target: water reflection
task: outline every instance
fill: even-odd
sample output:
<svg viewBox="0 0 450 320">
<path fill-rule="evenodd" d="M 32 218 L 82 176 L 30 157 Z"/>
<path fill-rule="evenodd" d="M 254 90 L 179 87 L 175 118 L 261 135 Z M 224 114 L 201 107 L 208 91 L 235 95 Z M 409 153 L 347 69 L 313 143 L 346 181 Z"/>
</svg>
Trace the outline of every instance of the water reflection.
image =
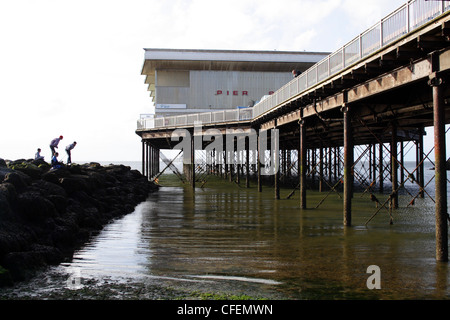
<svg viewBox="0 0 450 320">
<path fill-rule="evenodd" d="M 333 299 L 374 298 L 378 299 L 431 298 L 449 298 L 449 264 L 436 263 L 434 257 L 434 205 L 428 199 L 418 199 L 414 207 L 394 211 L 394 224 L 389 226 L 389 215 L 383 210 L 367 227 L 363 225 L 376 209 L 366 198 L 355 196 L 353 200 L 353 227 L 345 228 L 342 224 L 342 201 L 333 194 L 317 209 L 299 210 L 298 198 L 275 201 L 270 187 L 259 194 L 255 188 L 247 189 L 228 183 L 209 181 L 206 188 L 196 190 L 195 194 L 187 187 L 164 187 L 149 197 L 148 201 L 138 206 L 135 212 L 107 226 L 94 241 L 76 254 L 72 262 L 61 266 L 65 268 L 80 268 L 83 277 L 141 277 L 177 280 L 174 285 L 198 285 L 201 290 L 219 290 L 281 298 L 303 299 L 318 298 Z M 381 290 L 369 290 L 366 285 L 367 269 L 372 264 L 381 268 Z M 308 203 L 318 203 L 324 194 L 308 192 Z M 291 190 L 283 190 L 287 195 Z"/>
</svg>

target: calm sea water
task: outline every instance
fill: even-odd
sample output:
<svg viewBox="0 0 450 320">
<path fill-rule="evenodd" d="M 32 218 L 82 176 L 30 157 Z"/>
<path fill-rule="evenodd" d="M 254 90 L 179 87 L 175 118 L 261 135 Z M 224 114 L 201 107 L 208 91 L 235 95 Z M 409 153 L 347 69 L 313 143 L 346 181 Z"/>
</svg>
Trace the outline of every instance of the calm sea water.
<svg viewBox="0 0 450 320">
<path fill-rule="evenodd" d="M 308 210 L 299 209 L 298 191 L 289 199 L 285 199 L 292 189 L 281 189 L 281 200 L 274 200 L 273 188 L 266 186 L 260 194 L 253 182 L 250 189 L 210 176 L 202 188 L 197 188 L 194 193 L 189 186 L 181 184 L 174 175 L 165 175 L 160 178 L 161 190 L 150 195 L 147 201 L 137 206 L 134 212 L 109 224 L 83 248 L 75 253 L 72 261 L 60 265 L 52 271 L 72 276 L 76 274 L 82 279 L 80 286 L 89 279 L 113 278 L 125 281 L 150 281 L 176 287 L 212 292 L 223 292 L 281 299 L 449 299 L 450 264 L 435 262 L 434 203 L 428 196 L 416 200 L 414 206 L 407 207 L 412 197 L 407 193 L 400 195 L 400 208 L 392 212 L 394 223 L 390 226 L 388 210 L 382 209 L 368 225 L 364 225 L 377 209 L 366 194 L 355 194 L 353 200 L 352 227 L 343 227 L 341 194 L 331 193 L 319 208 L 314 208 L 327 194 L 308 191 Z M 380 268 L 381 289 L 370 290 L 367 286 L 368 267 L 374 265 Z M 127 164 L 139 170 L 140 162 Z M 382 202 L 388 195 L 377 195 Z M 411 194 L 415 194 L 414 186 L 410 185 Z M 426 176 L 433 175 L 429 169 Z"/>
</svg>

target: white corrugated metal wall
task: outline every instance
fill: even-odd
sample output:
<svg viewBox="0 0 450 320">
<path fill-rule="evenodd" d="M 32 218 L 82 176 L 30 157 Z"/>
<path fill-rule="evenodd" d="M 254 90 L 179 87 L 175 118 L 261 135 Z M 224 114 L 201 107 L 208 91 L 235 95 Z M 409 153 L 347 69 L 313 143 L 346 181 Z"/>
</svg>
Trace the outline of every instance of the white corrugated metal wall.
<svg viewBox="0 0 450 320">
<path fill-rule="evenodd" d="M 156 90 L 157 96 L 156 104 L 186 104 L 187 108 L 185 111 L 189 112 L 189 109 L 209 109 L 213 110 L 222 109 L 232 109 L 240 106 L 245 107 L 250 105 L 252 101 L 256 102 L 271 91 L 275 91 L 292 79 L 291 72 L 254 72 L 232 71 L 190 71 L 189 83 L 185 82 L 189 87 L 181 86 L 180 81 L 180 77 L 174 77 L 174 86 L 170 86 L 170 81 L 165 77 L 160 86 L 157 82 Z M 158 80 L 164 73 L 159 71 Z M 171 71 L 173 77 L 175 72 Z M 170 76 L 166 72 L 165 76 Z"/>
</svg>

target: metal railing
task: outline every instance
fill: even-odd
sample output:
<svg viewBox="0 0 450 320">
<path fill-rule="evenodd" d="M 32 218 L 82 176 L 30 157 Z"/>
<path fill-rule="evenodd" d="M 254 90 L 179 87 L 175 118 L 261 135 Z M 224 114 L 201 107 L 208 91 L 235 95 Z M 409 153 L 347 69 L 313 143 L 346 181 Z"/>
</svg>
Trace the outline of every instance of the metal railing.
<svg viewBox="0 0 450 320">
<path fill-rule="evenodd" d="M 236 109 L 192 114 L 188 114 L 176 116 L 162 117 L 151 119 L 141 119 L 137 121 L 137 130 L 143 130 L 151 128 L 157 128 L 170 127 L 194 125 L 195 122 L 202 122 L 203 124 L 207 124 L 227 122 L 248 121 L 252 120 L 252 116 L 253 112 L 252 108 L 247 108 L 243 109 Z"/>
<path fill-rule="evenodd" d="M 368 56 L 427 23 L 442 14 L 450 10 L 450 1 L 422 0 L 409 0 L 402 6 L 381 20 L 376 24 L 333 53 L 329 55 L 289 82 L 274 93 L 251 108 L 245 109 L 237 109 L 222 111 L 158 118 L 154 118 L 154 127 L 193 125 L 195 121 L 201 121 L 205 124 L 212 123 L 239 121 L 249 121 L 273 109 L 277 106 L 297 95 L 302 93 L 329 78 L 352 66 Z M 146 120 L 138 120 L 138 129 L 148 128 Z"/>
</svg>

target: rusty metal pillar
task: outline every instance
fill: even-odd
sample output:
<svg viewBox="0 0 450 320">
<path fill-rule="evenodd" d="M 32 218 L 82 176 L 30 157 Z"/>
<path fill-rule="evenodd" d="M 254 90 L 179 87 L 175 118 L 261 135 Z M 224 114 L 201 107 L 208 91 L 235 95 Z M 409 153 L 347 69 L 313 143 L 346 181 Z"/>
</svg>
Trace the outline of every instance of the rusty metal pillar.
<svg viewBox="0 0 450 320">
<path fill-rule="evenodd" d="M 194 132 L 192 132 L 191 137 L 191 151 L 190 158 L 191 156 L 190 162 L 190 166 L 189 171 L 190 169 L 190 181 L 192 189 L 195 191 L 195 179 L 196 181 L 195 174 L 195 141 Z"/>
<path fill-rule="evenodd" d="M 148 176 L 147 176 L 145 168 L 146 168 L 145 153 L 145 142 L 146 141 L 142 140 L 142 175 L 148 178 Z"/>
<path fill-rule="evenodd" d="M 280 199 L 280 160 L 279 162 L 280 155 L 280 151 L 278 139 L 275 139 L 274 143 L 273 144 L 274 148 L 271 152 L 273 156 L 274 168 L 275 172 L 274 173 L 274 183 L 275 199 Z"/>
<path fill-rule="evenodd" d="M 423 146 L 423 142 L 424 128 L 422 127 L 420 128 L 419 129 L 419 138 L 417 148 L 417 160 L 416 160 L 418 167 L 419 165 L 418 171 L 419 171 L 417 175 L 418 179 L 418 182 L 421 188 L 419 195 L 422 198 L 424 198 L 424 192 L 423 190 L 425 178 L 424 180 L 424 165 L 423 161 L 424 159 Z"/>
<path fill-rule="evenodd" d="M 154 147 L 153 154 L 153 158 L 154 172 L 154 176 L 156 176 L 158 174 L 159 170 L 158 162 L 159 156 L 159 152 L 158 148 Z"/>
<path fill-rule="evenodd" d="M 348 104 L 342 107 L 344 122 L 344 187 L 344 193 L 343 216 L 343 222 L 345 226 L 351 226 L 351 210 L 353 187 L 353 175 L 352 171 L 353 159 L 353 142 L 352 135 L 351 116 Z"/>
<path fill-rule="evenodd" d="M 430 78 L 429 84 L 432 86 L 433 98 L 434 132 L 435 162 L 435 207 L 436 239 L 436 260 L 441 261 L 448 261 L 448 229 L 447 196 L 447 183 L 446 160 L 445 135 L 445 108 L 443 94 L 443 79 L 435 72 Z"/>
<path fill-rule="evenodd" d="M 306 126 L 303 119 L 299 121 L 300 127 L 300 142 L 298 159 L 299 165 L 299 172 L 300 194 L 300 206 L 302 209 L 306 209 L 306 178 L 307 164 L 306 160 L 307 156 L 306 139 Z"/>
<path fill-rule="evenodd" d="M 384 192 L 384 174 L 383 155 L 383 144 L 380 140 L 379 147 L 379 192 L 382 193 Z"/>
<path fill-rule="evenodd" d="M 371 181 L 376 181 L 376 146 L 374 143 L 372 146 L 373 150 L 372 151 L 373 156 L 372 161 L 372 169 L 373 167 L 372 173 L 373 175 L 371 179 L 373 180 Z"/>
<path fill-rule="evenodd" d="M 160 149 L 158 148 L 156 148 L 156 156 L 155 158 L 156 162 L 156 166 L 157 170 L 156 173 L 157 175 L 160 171 L 161 170 L 160 165 Z"/>
<path fill-rule="evenodd" d="M 154 162 L 155 154 L 154 146 L 150 145 L 150 150 L 149 154 L 150 160 L 150 177 L 153 177 L 155 174 L 155 160 Z"/>
<path fill-rule="evenodd" d="M 321 146 L 319 149 L 319 184 L 318 189 L 319 187 L 319 192 L 322 192 L 323 190 L 323 182 L 324 176 L 323 172 L 324 166 L 323 147 Z"/>
<path fill-rule="evenodd" d="M 224 150 L 222 156 L 223 154 L 223 163 L 224 179 L 227 179 L 228 173 L 228 161 L 227 154 L 228 156 L 228 151 Z"/>
<path fill-rule="evenodd" d="M 261 138 L 259 133 L 258 132 L 257 139 L 257 160 L 256 158 L 257 164 L 257 180 L 258 192 L 262 192 L 262 186 L 261 167 L 261 160 L 264 160 L 264 156 L 262 155 L 261 154 Z"/>
<path fill-rule="evenodd" d="M 311 150 L 311 168 L 312 172 L 311 176 L 312 180 L 312 184 L 313 190 L 315 187 L 315 182 L 316 164 L 316 150 L 317 149 L 313 148 Z"/>
<path fill-rule="evenodd" d="M 400 152 L 400 162 L 402 166 L 400 169 L 400 181 L 403 182 L 404 180 L 404 172 L 403 168 L 405 165 L 405 160 L 404 155 L 405 157 L 404 150 L 404 141 L 401 141 L 400 144 L 401 151 Z"/>
<path fill-rule="evenodd" d="M 398 208 L 398 169 L 397 156 L 398 152 L 397 143 L 397 127 L 395 123 L 396 122 L 392 122 L 391 146 L 390 151 L 391 149 L 391 177 L 392 187 L 391 202 L 391 206 L 394 210 Z"/>
<path fill-rule="evenodd" d="M 242 152 L 241 150 L 237 151 L 236 152 L 236 166 L 235 164 L 236 170 L 236 182 L 239 186 L 240 183 L 241 173 L 242 164 L 241 166 Z"/>
<path fill-rule="evenodd" d="M 149 143 L 147 141 L 146 152 L 146 159 L 147 167 L 146 172 L 147 170 L 147 176 L 149 180 L 151 178 L 150 165 L 151 167 L 150 154 L 150 149 L 151 147 Z"/>
<path fill-rule="evenodd" d="M 245 162 L 246 168 L 246 188 L 249 188 L 250 186 L 250 151 L 249 142 L 247 139 L 246 147 L 246 151 L 245 149 L 246 155 L 246 164 Z"/>
<path fill-rule="evenodd" d="M 229 164 L 229 182 L 232 182 L 233 180 L 233 175 L 234 165 L 233 167 L 234 159 L 234 151 L 227 151 Z"/>
<path fill-rule="evenodd" d="M 156 164 L 156 160 L 155 162 L 156 156 L 156 149 L 153 145 L 152 148 L 152 155 L 151 153 L 152 157 L 152 176 L 155 176 L 157 173 L 156 168 L 157 170 Z"/>
<path fill-rule="evenodd" d="M 333 148 L 331 147 L 329 147 L 328 150 L 328 179 L 330 186 L 332 183 L 332 152 Z"/>
<path fill-rule="evenodd" d="M 293 167 L 292 158 L 292 151 L 291 149 L 287 151 L 287 168 L 288 166 L 287 176 L 289 179 L 292 175 L 292 165 Z"/>
<path fill-rule="evenodd" d="M 219 154 L 220 160 L 218 161 L 219 163 L 219 175 L 222 179 L 223 178 L 224 172 L 224 165 L 223 167 L 224 161 L 224 155 L 223 151 L 220 151 Z"/>
</svg>

